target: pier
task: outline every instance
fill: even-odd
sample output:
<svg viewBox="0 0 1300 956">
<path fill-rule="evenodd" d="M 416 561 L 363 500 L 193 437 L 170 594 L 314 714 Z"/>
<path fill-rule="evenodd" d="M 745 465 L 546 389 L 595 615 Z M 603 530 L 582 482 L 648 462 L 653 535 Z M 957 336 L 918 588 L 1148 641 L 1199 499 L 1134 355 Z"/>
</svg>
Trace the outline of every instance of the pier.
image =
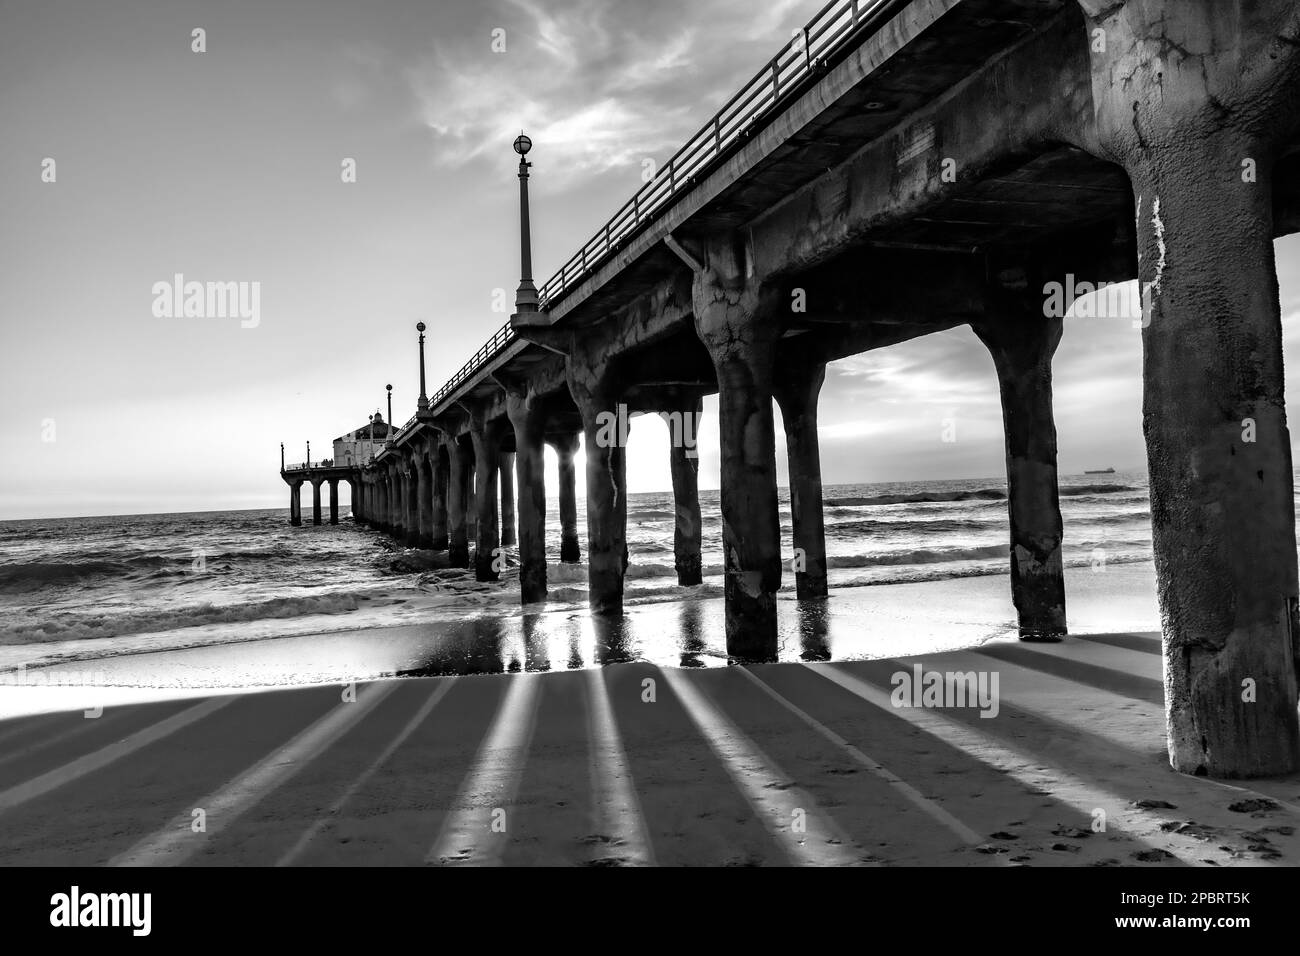
<svg viewBox="0 0 1300 956">
<path fill-rule="evenodd" d="M 353 518 L 413 546 L 438 550 L 485 582 L 499 578 L 501 548 L 518 547 L 521 602 L 546 600 L 548 560 L 586 561 L 593 614 L 620 616 L 627 565 L 625 423 L 636 413 L 665 414 L 692 427 L 674 428 L 670 462 L 676 509 L 675 560 L 681 585 L 699 584 L 701 540 L 694 443 L 703 395 L 718 395 L 727 650 L 738 661 L 772 660 L 777 646 L 776 591 L 789 572 L 803 601 L 827 596 L 816 405 L 828 362 L 954 327 L 969 325 L 992 356 L 1004 412 L 1012 593 L 1023 640 L 1052 643 L 1067 637 L 1051 360 L 1065 330 L 1047 289 L 1140 281 L 1144 414 L 1163 633 L 1163 682 L 1171 764 L 1183 773 L 1256 778 L 1300 770 L 1296 664 L 1300 633 L 1291 447 L 1285 416 L 1280 307 L 1272 241 L 1300 229 L 1300 9 L 1285 0 L 834 0 L 795 36 L 539 289 L 533 281 L 528 192 L 531 140 L 516 139 L 521 206 L 521 275 L 513 314 L 447 383 L 427 395 L 420 326 L 420 394 L 413 417 L 351 460 L 282 465 L 294 524 L 301 524 L 301 487 L 312 485 L 312 522 L 322 523 L 321 485 L 330 487 L 330 522 L 337 522 L 337 483 L 350 483 Z M 773 401 L 781 408 L 788 449 L 796 564 L 783 568 L 778 516 Z M 573 455 L 581 439 L 586 455 L 587 530 L 577 529 Z M 548 479 L 559 494 L 562 540 L 548 543 L 543 533 Z M 560 457 L 556 476 L 543 473 L 546 444 Z"/>
</svg>

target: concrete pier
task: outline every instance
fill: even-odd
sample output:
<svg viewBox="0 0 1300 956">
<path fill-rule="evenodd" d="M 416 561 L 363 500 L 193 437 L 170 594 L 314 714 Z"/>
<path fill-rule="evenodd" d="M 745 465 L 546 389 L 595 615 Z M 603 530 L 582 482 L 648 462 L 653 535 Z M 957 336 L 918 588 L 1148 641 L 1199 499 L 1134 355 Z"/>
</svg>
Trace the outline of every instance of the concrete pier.
<svg viewBox="0 0 1300 956">
<path fill-rule="evenodd" d="M 627 554 L 626 543 L 626 518 L 627 514 L 625 436 L 619 432 L 618 393 L 607 369 L 596 369 L 571 361 L 568 366 L 571 391 L 583 422 L 583 445 L 586 459 L 588 598 L 593 613 L 608 616 L 621 616 Z"/>
<path fill-rule="evenodd" d="M 694 277 L 693 298 L 696 329 L 715 366 L 718 388 L 727 649 L 730 656 L 744 660 L 774 660 L 777 644 L 775 595 L 781 580 L 780 537 L 776 478 L 773 409 L 773 371 L 778 330 L 771 298 L 752 277 L 750 254 L 739 237 L 727 236 L 710 244 L 708 266 Z"/>
<path fill-rule="evenodd" d="M 560 560 L 564 563 L 577 563 L 582 559 L 578 533 L 576 498 L 576 475 L 574 455 L 579 446 L 579 435 L 572 431 L 548 439 L 557 454 L 558 464 L 557 470 L 558 504 L 561 533 L 560 546 Z"/>
<path fill-rule="evenodd" d="M 521 602 L 527 604 L 545 600 L 547 593 L 545 523 L 546 511 L 544 445 L 545 410 L 541 399 L 525 387 L 517 387 L 507 391 L 506 401 L 509 418 L 514 434 L 516 452 L 502 455 L 501 478 L 503 518 L 515 475 L 504 467 L 508 459 L 517 471 L 519 492 L 518 507 L 518 547 Z M 507 520 L 504 527 L 509 528 L 512 522 Z"/>
<path fill-rule="evenodd" d="M 503 566 L 499 528 L 499 507 L 498 500 L 500 449 L 501 438 L 499 422 L 487 420 L 481 408 L 471 410 L 470 434 L 473 445 L 475 462 L 474 485 L 476 525 L 473 564 L 476 581 L 496 581 Z"/>
<path fill-rule="evenodd" d="M 794 554 L 793 563 L 797 597 L 802 600 L 824 599 L 828 593 L 820 453 L 817 430 L 817 402 L 825 377 L 825 363 L 818 362 L 785 369 L 776 379 L 775 396 L 781 410 L 787 446 Z"/>
<path fill-rule="evenodd" d="M 500 529 L 501 545 L 506 548 L 517 544 L 515 476 L 515 452 L 501 452 L 498 463 L 500 506 Z"/>
<path fill-rule="evenodd" d="M 1054 642 L 1067 634 L 1051 361 L 1069 322 L 1047 305 L 1052 282 L 1140 280 L 1145 434 L 1160 607 L 1170 763 L 1185 773 L 1244 778 L 1300 769 L 1297 662 L 1300 657 L 1300 592 L 1274 240 L 1300 230 L 1300 10 L 1290 0 L 1075 0 L 956 2 L 897 0 L 880 22 L 806 42 L 829 44 L 776 70 L 769 85 L 730 101 L 672 161 L 546 282 L 534 285 L 524 199 L 518 311 L 450 382 L 419 403 L 409 426 L 395 432 L 376 415 L 357 434 L 383 426 L 354 490 L 354 516 L 397 537 L 448 550 L 450 564 L 467 567 L 473 537 L 476 578 L 498 580 L 491 563 L 517 523 L 522 601 L 546 597 L 544 442 L 556 448 L 561 562 L 579 562 L 574 462 L 579 429 L 585 446 L 588 597 L 604 631 L 617 632 L 627 567 L 626 410 L 680 409 L 676 397 L 718 395 L 726 647 L 735 660 L 764 661 L 776 654 L 776 594 L 783 577 L 772 402 L 780 405 L 789 457 L 796 596 L 813 617 L 828 592 L 817 411 L 827 363 L 969 325 L 992 356 L 1003 411 L 1012 596 L 1021 638 Z M 697 462 L 676 446 L 669 457 L 675 501 L 674 560 L 680 584 L 702 580 Z M 430 440 L 438 449 L 406 490 L 397 466 Z M 287 471 L 293 523 L 301 523 L 300 484 L 322 476 L 310 468 Z"/>
<path fill-rule="evenodd" d="M 321 488 L 322 480 L 317 479 L 311 481 L 312 486 L 313 512 L 313 525 L 319 526 L 322 522 L 322 513 Z"/>
<path fill-rule="evenodd" d="M 670 470 L 674 500 L 674 564 L 680 586 L 693 586 L 702 583 L 702 527 L 698 493 L 698 455 L 697 440 L 702 401 L 698 395 L 678 395 L 661 406 L 670 427 Z"/>
<path fill-rule="evenodd" d="M 449 466 L 446 452 L 440 441 L 435 441 L 430 452 L 433 471 L 431 527 L 432 540 L 430 546 L 436 551 L 445 551 L 449 549 L 448 513 L 448 482 Z"/>
<path fill-rule="evenodd" d="M 1062 318 L 1044 315 L 1040 298 L 1027 299 L 1022 292 L 995 289 L 990 293 L 990 321 L 974 325 L 974 331 L 989 349 L 996 370 L 1003 413 L 1008 494 L 1012 591 L 1021 640 L 1057 641 L 1067 634 L 1066 607 L 1062 549 L 1063 530 L 1057 475 L 1057 438 L 1052 405 L 1052 358 L 1062 336 Z M 1041 288 L 1041 283 L 1020 282 L 1022 287 Z M 1012 269 L 1012 276 L 1023 280 L 1023 274 Z"/>
<path fill-rule="evenodd" d="M 468 506 L 467 495 L 470 479 L 470 459 L 468 451 L 459 440 L 453 438 L 444 442 L 444 449 L 447 454 L 449 463 L 447 495 L 449 545 L 448 550 L 448 560 L 452 567 L 469 568 L 469 551 L 467 514 Z"/>
</svg>

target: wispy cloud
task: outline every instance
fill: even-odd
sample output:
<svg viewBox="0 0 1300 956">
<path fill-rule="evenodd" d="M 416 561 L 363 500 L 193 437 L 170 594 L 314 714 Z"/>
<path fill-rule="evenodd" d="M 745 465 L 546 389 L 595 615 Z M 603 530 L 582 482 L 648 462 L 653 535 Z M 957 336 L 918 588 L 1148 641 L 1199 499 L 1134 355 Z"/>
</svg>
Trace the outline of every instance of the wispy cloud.
<svg viewBox="0 0 1300 956">
<path fill-rule="evenodd" d="M 773 53 L 817 6 L 807 0 L 787 0 L 766 6 L 758 16 L 744 0 L 724 0 L 701 7 L 686 0 L 667 0 L 653 4 L 583 0 L 542 4 L 529 0 L 497 0 L 482 17 L 504 29 L 505 53 L 490 50 L 491 25 L 480 31 L 481 44 L 452 37 L 436 41 L 428 54 L 405 71 L 418 106 L 419 120 L 433 133 L 435 157 L 440 164 L 464 164 L 498 151 L 522 128 L 545 150 L 549 176 L 544 188 L 559 190 L 613 169 L 639 167 L 646 157 L 663 162 L 721 103 L 711 101 L 712 91 L 736 89 L 767 55 Z"/>
</svg>

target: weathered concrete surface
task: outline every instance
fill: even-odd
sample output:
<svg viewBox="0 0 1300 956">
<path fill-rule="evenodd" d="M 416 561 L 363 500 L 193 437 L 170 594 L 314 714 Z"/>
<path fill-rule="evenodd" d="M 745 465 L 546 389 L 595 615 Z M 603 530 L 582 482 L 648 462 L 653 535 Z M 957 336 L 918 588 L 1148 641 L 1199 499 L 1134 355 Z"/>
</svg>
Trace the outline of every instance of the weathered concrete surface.
<svg viewBox="0 0 1300 956">
<path fill-rule="evenodd" d="M 1296 708 L 1297 572 L 1291 448 L 1285 413 L 1279 300 L 1273 249 L 1271 171 L 1284 134 L 1294 132 L 1300 103 L 1300 7 L 1285 1 L 1235 2 L 1131 0 L 1104 4 L 1088 1 L 1089 26 L 1104 33 L 1106 44 L 1090 48 L 1099 150 L 1125 167 L 1135 187 L 1140 277 L 1144 290 L 1144 419 L 1151 487 L 1153 531 L 1164 632 L 1170 758 L 1177 770 L 1240 778 L 1288 772 L 1300 767 L 1300 736 Z M 1243 174 L 1252 160 L 1259 174 L 1253 182 Z"/>
<path fill-rule="evenodd" d="M 560 549 L 560 561 L 566 563 L 577 563 L 582 559 L 577 527 L 576 490 L 576 472 L 574 462 L 574 455 L 579 445 L 579 436 L 575 433 L 565 433 L 551 438 L 549 442 L 557 453 L 558 502 L 561 532 Z"/>
<path fill-rule="evenodd" d="M 501 452 L 498 467 L 500 478 L 501 543 L 503 547 L 513 546 L 517 543 L 515 498 L 515 456 L 513 452 Z"/>
<path fill-rule="evenodd" d="M 515 477 L 504 468 L 507 459 L 517 472 L 519 492 L 518 507 L 518 546 L 521 601 L 525 604 L 545 601 L 547 593 L 545 522 L 546 509 L 544 446 L 545 411 L 541 399 L 525 386 L 507 390 L 507 407 L 515 441 L 515 453 L 502 455 L 502 478 L 503 512 L 508 478 Z"/>
<path fill-rule="evenodd" d="M 447 496 L 449 467 L 445 451 L 440 440 L 434 439 L 430 451 L 430 458 L 433 471 L 431 528 L 432 534 L 431 547 L 436 551 L 444 551 L 449 549 L 448 515 L 448 505 Z"/>
<path fill-rule="evenodd" d="M 432 475 L 426 449 L 422 444 L 416 455 L 414 464 L 416 475 L 416 501 L 418 546 L 427 548 L 432 546 L 433 534 L 433 509 Z"/>
<path fill-rule="evenodd" d="M 469 482 L 470 462 L 469 453 L 460 440 L 453 437 L 446 440 L 443 447 L 447 454 L 449 465 L 447 495 L 449 546 L 448 551 L 448 562 L 453 567 L 469 568 L 469 552 L 467 518 L 467 493 Z"/>
<path fill-rule="evenodd" d="M 780 535 L 776 480 L 773 409 L 773 370 L 779 330 L 775 317 L 778 310 L 769 293 L 758 286 L 748 268 L 749 255 L 738 236 L 709 245 L 707 268 L 696 274 L 693 292 L 697 333 L 714 360 L 719 388 L 719 420 L 727 646 L 729 655 L 744 660 L 774 660 L 777 647 L 775 595 L 781 580 Z"/>
<path fill-rule="evenodd" d="M 1060 510 L 1057 465 L 1057 437 L 1053 414 L 1052 359 L 1062 336 L 1063 318 L 1044 315 L 1039 277 L 1013 268 L 997 278 L 989 296 L 989 316 L 972 327 L 991 353 L 997 375 L 1003 413 L 1010 526 L 1011 586 L 1022 641 L 1059 641 L 1067 632 L 1064 574 L 1062 556 L 1063 523 Z"/>
<path fill-rule="evenodd" d="M 698 425 L 702 412 L 702 401 L 698 394 L 675 396 L 675 400 L 663 403 L 661 410 L 669 414 L 670 444 L 670 469 L 674 500 L 674 564 L 680 586 L 694 586 L 702 583 L 702 525 L 698 492 Z"/>
<path fill-rule="evenodd" d="M 588 594 L 592 613 L 606 616 L 621 616 L 627 555 L 626 538 L 627 497 L 626 492 L 626 455 L 618 429 L 609 427 L 611 419 L 616 420 L 619 395 L 609 370 L 603 365 L 585 365 L 579 357 L 568 362 L 570 390 L 582 416 L 586 462 Z"/>
<path fill-rule="evenodd" d="M 785 374 L 775 379 L 775 397 L 781 410 L 787 442 L 795 576 L 797 597 L 802 600 L 826 598 L 828 590 L 820 454 L 817 430 L 817 402 L 825 377 L 825 363 L 817 363 L 800 368 L 786 367 Z"/>
<path fill-rule="evenodd" d="M 476 516 L 473 564 L 476 581 L 494 581 L 499 579 L 502 563 L 501 559 L 499 523 L 498 484 L 501 439 L 499 423 L 486 417 L 481 406 L 471 406 L 470 434 L 473 445 L 475 462 L 474 479 L 475 512 Z"/>
</svg>

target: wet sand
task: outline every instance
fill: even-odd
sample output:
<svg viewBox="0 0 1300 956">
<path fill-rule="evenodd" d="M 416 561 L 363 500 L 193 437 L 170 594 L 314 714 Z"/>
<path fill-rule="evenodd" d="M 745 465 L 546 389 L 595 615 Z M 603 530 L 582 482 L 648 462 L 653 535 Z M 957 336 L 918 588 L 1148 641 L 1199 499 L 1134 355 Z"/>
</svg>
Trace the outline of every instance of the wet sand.
<svg viewBox="0 0 1300 956">
<path fill-rule="evenodd" d="M 168 700 L 108 706 L 96 719 L 77 711 L 0 720 L 0 864 L 143 865 L 553 864 L 594 865 L 1286 865 L 1300 861 L 1300 776 L 1232 785 L 1177 775 L 1165 763 L 1158 634 L 1112 632 L 1042 646 L 997 639 L 973 648 L 890 659 L 685 668 L 635 661 L 575 670 L 513 673 L 376 680 L 350 688 L 336 684 L 252 692 L 175 691 Z M 970 706 L 898 707 L 891 701 L 893 675 L 922 670 L 997 673 L 996 717 Z"/>
</svg>

